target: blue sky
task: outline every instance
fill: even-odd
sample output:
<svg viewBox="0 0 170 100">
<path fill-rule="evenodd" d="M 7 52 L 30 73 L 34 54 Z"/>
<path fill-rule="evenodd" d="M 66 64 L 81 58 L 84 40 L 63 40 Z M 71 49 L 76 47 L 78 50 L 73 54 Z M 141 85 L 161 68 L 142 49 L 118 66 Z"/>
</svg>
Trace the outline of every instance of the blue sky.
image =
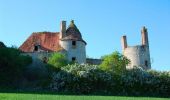
<svg viewBox="0 0 170 100">
<path fill-rule="evenodd" d="M 88 57 L 99 58 L 104 55 L 112 53 L 113 51 L 117 51 L 121 52 L 121 48 L 120 39 L 122 35 L 127 35 L 127 40 L 129 45 L 134 45 L 141 44 L 141 35 L 140 31 L 142 26 L 146 26 L 148 28 L 149 36 L 150 47 L 150 51 L 152 62 L 152 69 L 161 70 L 170 70 L 170 62 L 169 58 L 170 44 L 170 0 L 0 0 L 0 41 L 2 41 L 8 46 L 14 45 L 18 47 L 30 36 L 32 32 L 50 31 L 53 32 L 59 31 L 59 25 L 61 20 L 66 20 L 68 25 L 71 19 L 75 20 L 75 23 L 79 29 L 82 34 L 84 39 L 87 43 L 86 49 Z"/>
</svg>

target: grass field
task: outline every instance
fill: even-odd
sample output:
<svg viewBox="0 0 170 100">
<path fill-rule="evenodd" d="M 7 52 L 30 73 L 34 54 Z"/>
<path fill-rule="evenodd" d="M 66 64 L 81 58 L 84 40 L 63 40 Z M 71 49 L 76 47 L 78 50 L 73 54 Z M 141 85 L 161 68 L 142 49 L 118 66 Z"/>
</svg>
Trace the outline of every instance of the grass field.
<svg viewBox="0 0 170 100">
<path fill-rule="evenodd" d="M 145 97 L 129 97 L 113 96 L 82 96 L 66 95 L 61 95 L 45 94 L 32 94 L 16 93 L 0 93 L 0 100 L 170 100 L 169 98 L 161 98 Z"/>
</svg>

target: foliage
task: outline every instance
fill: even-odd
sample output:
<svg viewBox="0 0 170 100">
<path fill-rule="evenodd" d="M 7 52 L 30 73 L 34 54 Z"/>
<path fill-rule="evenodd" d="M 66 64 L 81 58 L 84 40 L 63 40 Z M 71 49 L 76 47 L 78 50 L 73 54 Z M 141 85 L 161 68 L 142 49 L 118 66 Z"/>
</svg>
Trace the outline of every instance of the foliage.
<svg viewBox="0 0 170 100">
<path fill-rule="evenodd" d="M 50 90 L 64 93 L 85 94 L 89 94 L 112 95 L 122 95 L 145 96 L 159 96 L 170 97 L 170 72 L 161 72 L 152 70 L 146 71 L 141 68 L 137 67 L 130 69 L 126 70 L 125 67 L 129 62 L 129 60 L 117 52 L 112 53 L 111 55 L 107 55 L 103 57 L 103 62 L 100 66 L 96 65 L 90 65 L 86 64 L 80 65 L 75 63 L 67 66 L 68 62 L 64 55 L 57 53 L 53 54 L 50 58 L 48 64 L 56 68 L 61 70 L 53 71 L 49 71 L 49 69 L 44 70 L 39 67 L 34 67 L 31 69 L 26 69 L 26 66 L 31 63 L 31 57 L 22 55 L 21 52 L 14 48 L 0 48 L 0 87 L 9 86 L 18 86 L 24 74 L 22 73 L 26 72 L 29 77 L 31 82 L 37 81 L 35 88 L 37 89 L 38 86 L 44 86 Z M 31 86 L 34 84 L 30 84 Z"/>
<path fill-rule="evenodd" d="M 23 74 L 25 67 L 31 63 L 32 61 L 31 57 L 22 55 L 20 51 L 15 48 L 0 48 L 0 86 L 6 85 L 5 86 L 11 85 L 9 86 L 16 85 L 18 84 L 15 82 L 19 81 Z"/>
<path fill-rule="evenodd" d="M 107 71 L 111 71 L 118 74 L 122 74 L 126 69 L 126 64 L 127 66 L 130 62 L 127 58 L 118 52 L 113 52 L 112 54 L 108 55 L 106 55 L 102 57 L 103 61 L 100 66 L 101 66 L 101 69 Z"/>
<path fill-rule="evenodd" d="M 75 64 L 71 65 L 68 65 L 64 67 L 61 68 L 61 71 L 58 72 L 53 74 L 53 81 L 51 85 L 52 89 L 56 90 L 57 91 L 67 91 L 80 94 L 81 93 L 85 93 L 83 94 L 90 93 L 105 90 L 109 87 L 111 80 L 111 74 L 105 72 L 101 70 L 100 70 L 99 66 L 91 65 L 82 65 Z M 102 86 L 105 85 L 105 87 Z"/>
<path fill-rule="evenodd" d="M 83 94 L 91 94 L 118 95 L 122 95 L 151 96 L 167 96 L 168 98 L 170 91 L 170 85 L 169 87 L 170 81 L 170 72 L 162 72 L 146 71 L 142 69 L 137 67 L 133 69 L 124 70 L 126 71 L 120 75 L 116 74 L 118 73 L 113 73 L 109 71 L 105 71 L 101 70 L 99 66 L 93 65 L 82 65 L 74 64 L 72 65 L 68 65 L 64 67 L 63 66 L 59 72 L 53 73 L 52 80 L 52 82 L 50 86 L 51 89 L 60 92 L 68 93 Z"/>
<path fill-rule="evenodd" d="M 156 96 L 169 96 L 170 90 L 170 85 L 169 87 L 170 81 L 170 76 L 169 74 L 170 72 L 160 72 L 151 70 L 147 71 L 142 70 L 144 69 L 139 68 L 135 67 L 137 68 L 131 69 L 126 71 L 126 74 L 122 75 L 121 78 L 123 89 L 128 95 L 135 95 Z"/>
<path fill-rule="evenodd" d="M 56 68 L 56 69 L 60 69 L 62 66 L 66 66 L 68 63 L 68 62 L 64 54 L 58 53 L 53 53 L 49 59 L 48 62 L 48 64 Z"/>
<path fill-rule="evenodd" d="M 0 48 L 6 48 L 5 44 L 4 43 L 0 41 Z"/>
</svg>

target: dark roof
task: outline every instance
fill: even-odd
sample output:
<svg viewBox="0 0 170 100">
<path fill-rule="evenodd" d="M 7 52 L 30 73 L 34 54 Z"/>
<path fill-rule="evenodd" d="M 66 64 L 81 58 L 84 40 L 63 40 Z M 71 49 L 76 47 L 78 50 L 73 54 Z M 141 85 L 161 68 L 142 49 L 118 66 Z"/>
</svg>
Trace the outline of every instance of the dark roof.
<svg viewBox="0 0 170 100">
<path fill-rule="evenodd" d="M 85 43 L 86 44 L 87 44 L 82 38 L 82 36 L 79 30 L 76 25 L 75 26 L 73 19 L 70 23 L 70 24 L 66 31 L 66 36 L 60 40 L 70 40 L 81 41 Z"/>
<path fill-rule="evenodd" d="M 51 52 L 63 50 L 63 49 L 59 44 L 59 32 L 39 32 L 35 33 L 32 33 L 32 34 L 19 48 L 21 51 L 26 52 L 33 52 L 34 50 L 35 45 L 40 45 L 40 48 L 45 51 L 50 51 L 48 52 L 52 51 Z"/>
</svg>

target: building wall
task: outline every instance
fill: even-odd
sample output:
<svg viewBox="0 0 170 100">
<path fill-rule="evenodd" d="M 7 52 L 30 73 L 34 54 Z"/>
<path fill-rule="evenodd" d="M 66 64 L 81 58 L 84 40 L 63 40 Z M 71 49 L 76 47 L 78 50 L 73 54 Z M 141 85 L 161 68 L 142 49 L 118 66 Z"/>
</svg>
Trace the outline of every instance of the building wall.
<svg viewBox="0 0 170 100">
<path fill-rule="evenodd" d="M 150 69 L 151 67 L 150 58 L 149 47 L 146 45 L 140 45 L 136 46 L 129 46 L 123 50 L 123 54 L 129 59 L 130 59 L 131 63 L 126 67 L 128 68 L 133 68 L 135 66 L 139 66 L 145 69 Z"/>
<path fill-rule="evenodd" d="M 89 64 L 95 65 L 99 65 L 103 62 L 101 61 L 103 60 L 99 59 L 87 58 L 86 59 L 86 63 Z"/>
<path fill-rule="evenodd" d="M 72 61 L 72 57 L 76 57 L 76 62 L 80 64 L 85 63 L 86 63 L 86 49 L 85 48 L 86 44 L 84 42 L 80 41 L 76 41 L 76 46 L 74 46 L 72 45 L 72 41 L 70 40 L 66 40 L 68 41 L 60 41 L 60 45 L 66 50 L 67 54 L 65 55 L 67 55 L 67 59 L 70 61 Z"/>
<path fill-rule="evenodd" d="M 23 53 L 23 55 L 28 55 L 32 57 L 33 63 L 33 64 L 37 65 L 35 64 L 39 64 L 43 62 L 44 58 L 48 58 L 47 59 L 51 56 L 52 53 L 46 52 L 31 52 L 29 53 Z"/>
</svg>

